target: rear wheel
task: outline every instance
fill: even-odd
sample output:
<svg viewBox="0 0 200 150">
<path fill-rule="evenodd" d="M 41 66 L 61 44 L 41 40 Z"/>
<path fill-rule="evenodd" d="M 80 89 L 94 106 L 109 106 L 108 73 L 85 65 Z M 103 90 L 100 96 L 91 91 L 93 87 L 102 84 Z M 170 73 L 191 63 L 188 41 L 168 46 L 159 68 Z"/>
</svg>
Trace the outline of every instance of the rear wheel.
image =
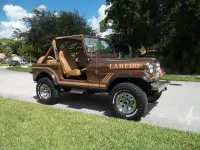
<svg viewBox="0 0 200 150">
<path fill-rule="evenodd" d="M 59 98 L 59 90 L 57 89 L 49 78 L 44 77 L 44 78 L 39 79 L 39 81 L 37 83 L 36 88 L 36 92 L 40 102 L 44 104 L 50 104 L 48 105 L 56 104 L 58 102 Z"/>
<path fill-rule="evenodd" d="M 111 103 L 112 109 L 116 116 L 121 118 L 135 120 L 139 120 L 143 115 L 146 111 L 148 106 L 148 100 L 146 94 L 137 86 L 133 84 L 129 83 L 121 83 L 114 87 L 110 93 Z"/>
</svg>

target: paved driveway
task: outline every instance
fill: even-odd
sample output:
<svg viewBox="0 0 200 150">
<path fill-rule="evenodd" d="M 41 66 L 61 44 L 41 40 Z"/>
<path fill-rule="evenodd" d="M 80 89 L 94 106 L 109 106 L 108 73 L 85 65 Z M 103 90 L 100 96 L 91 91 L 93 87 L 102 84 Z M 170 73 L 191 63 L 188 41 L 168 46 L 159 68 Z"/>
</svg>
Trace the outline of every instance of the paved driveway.
<svg viewBox="0 0 200 150">
<path fill-rule="evenodd" d="M 149 109 L 147 115 L 142 118 L 141 122 L 147 123 L 160 126 L 174 128 L 182 130 L 188 130 L 200 133 L 200 83 L 184 82 L 172 82 L 167 91 L 163 93 L 163 94 L 158 103 L 154 104 L 149 104 Z M 18 99 L 31 102 L 37 102 L 37 98 L 35 92 L 35 84 L 32 80 L 32 75 L 29 73 L 17 72 L 9 71 L 4 68 L 0 67 L 0 96 Z M 70 93 L 66 94 L 62 94 L 62 102 L 54 106 L 55 107 L 70 109 L 88 113 L 110 116 L 111 114 L 108 107 L 108 98 L 107 94 L 83 95 Z"/>
</svg>

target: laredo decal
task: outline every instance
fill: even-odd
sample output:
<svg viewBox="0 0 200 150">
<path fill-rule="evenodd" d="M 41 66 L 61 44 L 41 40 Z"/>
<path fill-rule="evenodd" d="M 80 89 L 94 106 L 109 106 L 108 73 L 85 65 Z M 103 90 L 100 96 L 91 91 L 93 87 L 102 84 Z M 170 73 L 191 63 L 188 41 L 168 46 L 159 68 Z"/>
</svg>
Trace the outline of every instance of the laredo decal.
<svg viewBox="0 0 200 150">
<path fill-rule="evenodd" d="M 140 64 L 110 64 L 109 67 L 109 69 L 136 69 L 140 68 Z"/>
</svg>

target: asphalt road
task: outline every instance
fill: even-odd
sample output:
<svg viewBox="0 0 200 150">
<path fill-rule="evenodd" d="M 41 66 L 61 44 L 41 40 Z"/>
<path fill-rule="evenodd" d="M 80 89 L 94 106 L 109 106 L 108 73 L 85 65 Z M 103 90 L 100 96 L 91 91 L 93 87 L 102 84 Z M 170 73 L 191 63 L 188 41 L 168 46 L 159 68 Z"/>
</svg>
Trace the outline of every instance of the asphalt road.
<svg viewBox="0 0 200 150">
<path fill-rule="evenodd" d="M 169 86 L 167 91 L 165 91 L 159 100 L 157 104 L 149 104 L 149 109 L 146 115 L 142 118 L 141 122 L 166 127 L 175 128 L 181 130 L 187 130 L 200 133 L 200 83 L 190 82 L 172 82 Z M 26 101 L 37 103 L 37 99 L 35 91 L 35 84 L 32 79 L 32 75 L 29 73 L 9 71 L 4 68 L 0 67 L 0 96 L 11 98 L 20 99 Z M 62 94 L 60 103 L 53 107 L 57 107 L 74 110 L 94 114 L 98 114 L 108 116 L 112 116 L 108 107 L 108 94 L 83 95 L 71 93 Z"/>
</svg>

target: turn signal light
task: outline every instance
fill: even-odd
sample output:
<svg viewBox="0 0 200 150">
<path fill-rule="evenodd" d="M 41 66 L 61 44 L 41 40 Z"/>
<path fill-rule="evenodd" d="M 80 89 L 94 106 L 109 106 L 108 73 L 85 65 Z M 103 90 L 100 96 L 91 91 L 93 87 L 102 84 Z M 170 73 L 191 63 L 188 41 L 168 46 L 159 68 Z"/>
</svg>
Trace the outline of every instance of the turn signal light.
<svg viewBox="0 0 200 150">
<path fill-rule="evenodd" d="M 136 71 L 138 72 L 133 72 L 130 74 L 135 75 L 140 75 L 144 73 L 142 72 Z"/>
</svg>

